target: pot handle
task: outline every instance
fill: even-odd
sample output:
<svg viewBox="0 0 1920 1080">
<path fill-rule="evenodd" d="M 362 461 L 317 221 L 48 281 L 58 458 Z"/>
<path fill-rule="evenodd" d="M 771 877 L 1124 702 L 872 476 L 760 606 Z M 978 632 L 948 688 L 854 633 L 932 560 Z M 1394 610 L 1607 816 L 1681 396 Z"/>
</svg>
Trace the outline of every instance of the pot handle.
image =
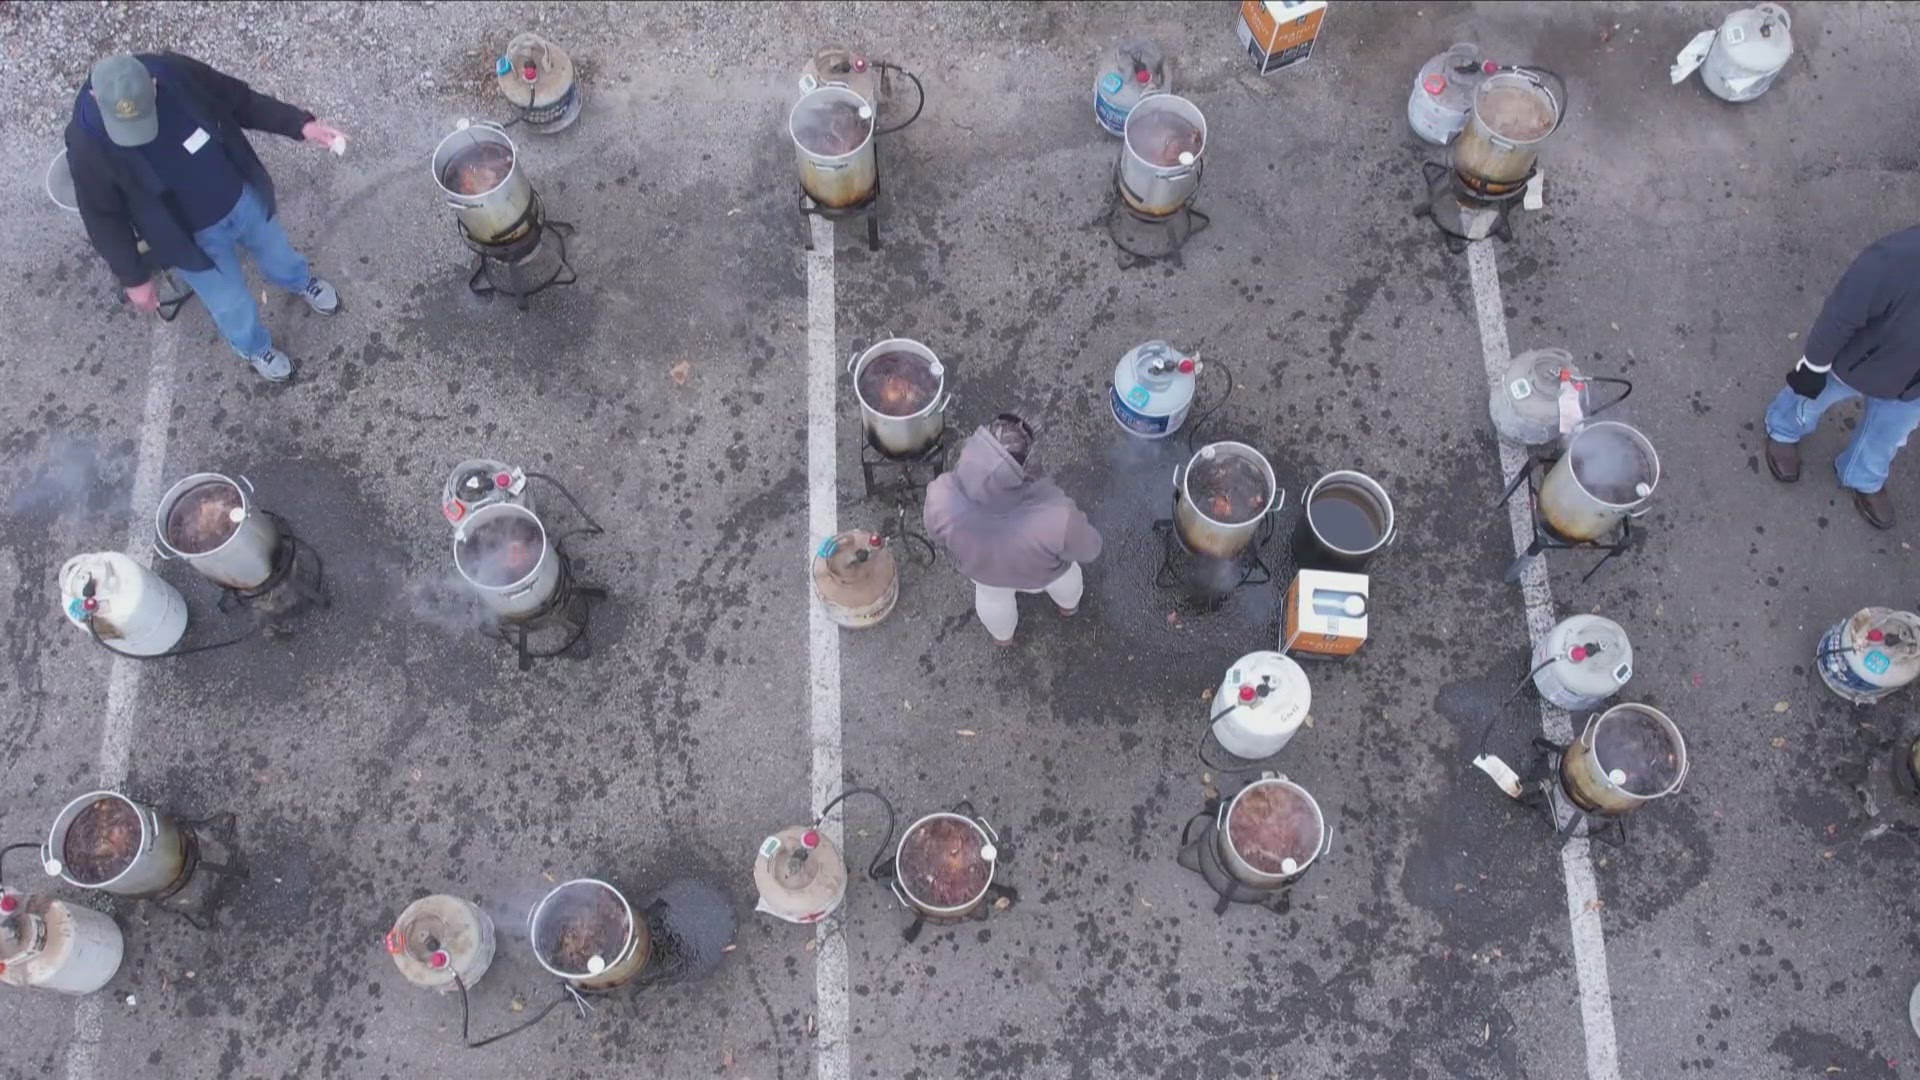
<svg viewBox="0 0 1920 1080">
<path fill-rule="evenodd" d="M 1578 741 L 1590 751 L 1594 749 L 1594 744 L 1590 739 L 1597 727 L 1597 723 L 1602 713 L 1595 712 L 1590 715 L 1581 732 Z"/>
<path fill-rule="evenodd" d="M 243 474 L 236 474 L 235 479 L 245 486 L 249 494 L 255 493 L 255 487 L 248 477 Z"/>
<path fill-rule="evenodd" d="M 142 836 L 141 853 L 145 854 L 153 849 L 159 830 L 158 816 L 156 812 L 141 805 L 137 810 L 143 831 Z"/>
<path fill-rule="evenodd" d="M 1182 489 L 1184 466 L 1183 464 L 1176 464 L 1173 473 L 1173 489 L 1177 498 Z"/>
<path fill-rule="evenodd" d="M 1276 497 L 1273 504 L 1266 513 L 1270 515 L 1279 513 L 1286 506 L 1287 498 L 1287 493 L 1286 489 L 1276 484 L 1275 487 Z"/>
<path fill-rule="evenodd" d="M 1334 831 L 1332 823 L 1327 818 L 1322 813 L 1323 841 L 1315 856 L 1316 860 L 1329 854 L 1332 848 Z"/>
<path fill-rule="evenodd" d="M 994 845 L 998 847 L 1000 843 L 1000 839 L 997 833 L 984 817 L 975 816 L 970 819 L 985 831 Z"/>
<path fill-rule="evenodd" d="M 856 349 L 850 356 L 845 368 L 846 372 L 850 375 L 852 375 L 859 358 L 863 350 Z"/>
<path fill-rule="evenodd" d="M 171 561 L 174 557 L 166 552 L 158 542 L 149 545 L 153 555 L 162 560 Z"/>
<path fill-rule="evenodd" d="M 902 906 L 912 910 L 913 906 L 905 894 L 897 877 L 889 880 L 889 887 L 896 899 Z"/>
</svg>

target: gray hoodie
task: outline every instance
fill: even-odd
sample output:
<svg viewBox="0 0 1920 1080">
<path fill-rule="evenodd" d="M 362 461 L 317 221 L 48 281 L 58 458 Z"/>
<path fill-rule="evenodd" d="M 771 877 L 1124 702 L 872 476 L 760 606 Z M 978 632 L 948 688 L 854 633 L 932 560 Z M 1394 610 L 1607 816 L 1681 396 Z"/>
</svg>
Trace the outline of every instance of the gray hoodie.
<svg viewBox="0 0 1920 1080">
<path fill-rule="evenodd" d="M 984 426 L 974 432 L 963 447 L 957 467 L 933 480 L 926 493 L 924 516 L 928 534 L 945 548 L 962 574 L 982 585 L 1029 590 L 1040 590 L 1063 574 L 1072 563 L 1087 563 L 1099 557 L 1103 540 L 1072 500 L 1053 481 L 1028 477 L 1020 464 Z"/>
</svg>

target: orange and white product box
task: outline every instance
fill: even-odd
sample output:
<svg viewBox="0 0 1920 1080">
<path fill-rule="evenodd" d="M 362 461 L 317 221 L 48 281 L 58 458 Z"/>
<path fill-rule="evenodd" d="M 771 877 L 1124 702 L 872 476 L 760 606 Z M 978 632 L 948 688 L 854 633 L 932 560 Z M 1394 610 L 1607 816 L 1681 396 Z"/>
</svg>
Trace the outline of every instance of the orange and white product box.
<svg viewBox="0 0 1920 1080">
<path fill-rule="evenodd" d="M 1328 4 L 1327 0 L 1243 0 L 1236 30 L 1239 40 L 1258 72 L 1263 75 L 1307 60 L 1321 28 Z"/>
<path fill-rule="evenodd" d="M 1369 579 L 1366 575 L 1315 570 L 1301 570 L 1288 588 L 1281 644 L 1282 651 L 1308 658 L 1338 659 L 1353 655 L 1367 639 L 1370 608 Z"/>
</svg>

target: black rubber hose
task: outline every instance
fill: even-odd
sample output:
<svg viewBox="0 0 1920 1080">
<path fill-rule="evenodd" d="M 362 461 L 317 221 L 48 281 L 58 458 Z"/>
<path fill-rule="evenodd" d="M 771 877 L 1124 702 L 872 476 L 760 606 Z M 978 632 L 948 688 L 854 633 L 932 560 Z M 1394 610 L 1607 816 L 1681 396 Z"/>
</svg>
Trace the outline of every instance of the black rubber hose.
<svg viewBox="0 0 1920 1080">
<path fill-rule="evenodd" d="M 876 130 L 873 136 L 878 137 L 902 131 L 916 121 L 921 114 L 926 100 L 923 85 L 915 74 L 895 64 L 883 61 L 874 61 L 874 67 L 896 71 L 907 77 L 916 86 L 917 102 L 912 114 L 900 124 L 887 128 Z"/>
<path fill-rule="evenodd" d="M 1221 361 L 1209 360 L 1204 362 L 1219 367 L 1226 376 L 1226 388 L 1189 427 L 1189 434 L 1187 440 L 1187 448 L 1190 454 L 1194 451 L 1197 438 L 1204 425 L 1214 417 L 1230 398 L 1236 384 L 1230 368 Z"/>
<path fill-rule="evenodd" d="M 499 1041 L 524 1031 L 546 1018 L 556 1007 L 567 999 L 565 995 L 555 998 L 531 1018 L 516 1026 L 477 1041 L 472 1040 L 469 1034 L 470 1010 L 468 991 L 463 979 L 455 972 L 452 977 L 459 990 L 462 1007 L 462 1023 L 461 1038 L 466 1047 L 477 1049 Z"/>
<path fill-rule="evenodd" d="M 816 830 L 831 810 L 848 797 L 857 794 L 871 795 L 880 801 L 887 813 L 887 829 L 868 868 L 869 879 L 881 880 L 885 875 L 880 868 L 886 859 L 889 847 L 896 825 L 895 811 L 891 803 L 878 789 L 870 787 L 848 788 L 826 804 L 815 818 L 813 826 Z"/>
</svg>

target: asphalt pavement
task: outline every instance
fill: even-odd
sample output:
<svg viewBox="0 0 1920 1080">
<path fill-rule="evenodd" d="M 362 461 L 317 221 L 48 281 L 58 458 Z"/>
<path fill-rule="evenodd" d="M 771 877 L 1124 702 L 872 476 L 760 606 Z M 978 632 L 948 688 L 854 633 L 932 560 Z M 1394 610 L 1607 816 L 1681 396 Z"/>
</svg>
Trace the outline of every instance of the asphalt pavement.
<svg viewBox="0 0 1920 1080">
<path fill-rule="evenodd" d="M 0 522 L 7 841 L 38 839 L 66 800 L 108 782 L 190 819 L 230 811 L 247 879 L 216 896 L 214 929 L 53 883 L 18 853 L 4 881 L 109 909 L 126 932 L 125 966 L 94 998 L 8 992 L 4 1077 L 816 1077 L 852 1077 L 1875 1078 L 1920 1075 L 1906 1009 L 1920 943 L 1904 883 L 1920 813 L 1888 779 L 1889 748 L 1912 736 L 1907 693 L 1859 710 L 1828 693 L 1810 667 L 1818 635 L 1862 605 L 1907 606 L 1920 487 L 1903 461 L 1889 484 L 1902 521 L 1880 533 L 1858 518 L 1827 467 L 1857 412 L 1836 410 L 1792 488 L 1766 476 L 1759 420 L 1830 285 L 1865 243 L 1912 222 L 1920 194 L 1920 112 L 1907 85 L 1920 11 L 1902 4 L 1794 4 L 1795 57 L 1764 98 L 1735 107 L 1666 77 L 1674 52 L 1733 5 L 1335 3 L 1311 61 L 1261 78 L 1233 40 L 1234 5 L 11 4 L 0 8 L 1 88 L 16 108 L 0 132 L 10 393 L 0 396 L 0 456 L 12 481 Z M 948 561 L 906 565 L 896 612 L 837 643 L 842 783 L 880 787 L 904 821 L 967 802 L 999 830 L 1013 903 L 978 922 L 921 929 L 866 871 L 886 819 L 849 803 L 844 987 L 818 977 L 819 938 L 753 912 L 753 854 L 766 834 L 811 819 L 818 679 L 809 637 L 809 430 L 832 422 L 840 526 L 883 527 L 896 503 L 862 492 L 858 409 L 842 376 L 833 417 L 807 408 L 818 336 L 785 116 L 809 51 L 843 42 L 916 72 L 928 95 L 918 121 L 881 141 L 881 249 L 843 225 L 833 252 L 830 360 L 891 334 L 926 341 L 950 368 L 955 434 L 1009 409 L 1034 421 L 1038 466 L 1078 499 L 1107 541 L 1074 619 L 1027 597 L 1015 649 L 994 649 Z M 1567 77 L 1571 112 L 1542 155 L 1546 203 L 1494 251 L 1511 349 L 1557 346 L 1635 388 L 1617 413 L 1654 441 L 1664 470 L 1639 546 L 1584 581 L 1591 554 L 1546 555 L 1558 615 L 1596 610 L 1628 627 L 1638 668 L 1624 698 L 1666 710 L 1685 733 L 1693 767 L 1682 791 L 1635 814 L 1624 847 L 1592 846 L 1598 900 L 1570 912 L 1560 852 L 1543 816 L 1508 799 L 1468 763 L 1481 745 L 1521 765 L 1542 722 L 1532 694 L 1512 696 L 1527 650 L 1469 262 L 1414 213 L 1428 148 L 1407 130 L 1404 101 L 1425 58 L 1465 40 Z M 1372 637 L 1353 660 L 1312 666 L 1313 718 L 1277 766 L 1320 799 L 1333 839 L 1279 911 L 1229 908 L 1175 860 L 1184 826 L 1233 781 L 1195 760 L 1209 695 L 1235 656 L 1276 643 L 1289 511 L 1270 549 L 1275 579 L 1207 607 L 1155 586 L 1170 477 L 1189 440 L 1133 440 L 1106 412 L 1113 362 L 1154 337 L 1208 358 L 1201 399 L 1236 387 L 1197 435 L 1259 446 L 1292 498 L 1328 469 L 1363 469 L 1391 492 L 1402 533 L 1374 567 Z M 347 304 L 329 319 L 264 285 L 266 319 L 301 376 L 269 387 L 229 353 L 197 303 L 167 325 L 131 311 L 79 227 L 40 190 L 72 97 L 95 55 L 119 48 L 184 50 L 336 122 L 352 136 L 345 158 L 258 135 L 290 233 Z M 324 562 L 331 604 L 239 646 L 146 665 L 112 660 L 59 617 L 57 568 L 80 551 L 146 550 L 154 489 L 202 469 L 241 474 Z M 526 913 L 557 880 L 603 876 L 642 899 L 676 878 L 712 882 L 733 897 L 736 945 L 711 976 L 555 1014 L 494 1047 L 460 1047 L 460 1000 L 407 986 L 379 943 L 398 910 L 429 891 L 473 898 L 499 926 L 500 955 L 470 997 L 475 1038 L 520 1022 L 559 993 L 526 948 Z M 573 223 L 577 282 L 514 305 L 468 293 L 469 256 L 429 178 L 428 156 L 457 119 L 507 118 L 489 77 L 499 47 L 524 27 L 560 42 L 581 64 L 587 106 L 568 132 L 513 135 L 550 216 Z M 466 615 L 438 493 L 452 465 L 492 455 L 558 478 L 605 531 L 569 541 L 581 581 L 606 586 L 585 656 L 520 670 Z M 1104 231 L 1118 142 L 1095 127 L 1089 95 L 1103 50 L 1136 33 L 1160 42 L 1211 131 L 1198 204 L 1213 220 L 1174 261 L 1131 266 Z M 1603 932 L 1615 1073 L 1594 1074 L 1573 941 L 1578 920 Z M 191 643 L 244 624 L 190 568 L 159 564 L 192 607 Z M 848 1038 L 822 1055 L 820 1012 L 844 994 Z"/>
</svg>

